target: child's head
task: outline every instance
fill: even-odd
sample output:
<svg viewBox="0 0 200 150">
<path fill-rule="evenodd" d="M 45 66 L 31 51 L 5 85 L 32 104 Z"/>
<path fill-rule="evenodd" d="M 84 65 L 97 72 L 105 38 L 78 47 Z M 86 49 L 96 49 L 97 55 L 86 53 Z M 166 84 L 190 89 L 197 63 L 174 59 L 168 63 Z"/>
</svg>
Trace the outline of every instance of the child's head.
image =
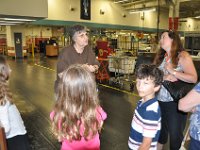
<svg viewBox="0 0 200 150">
<path fill-rule="evenodd" d="M 54 130 L 59 138 L 65 137 L 69 140 L 79 140 L 81 136 L 79 131 L 80 129 L 80 123 L 85 125 L 85 131 L 83 136 L 87 139 L 88 135 L 95 135 L 100 127 L 96 118 L 96 109 L 99 104 L 96 88 L 96 84 L 94 76 L 89 70 L 82 65 L 75 64 L 71 66 L 66 70 L 60 74 L 61 82 L 58 88 L 58 98 L 56 102 L 55 109 L 55 114 L 53 122 L 53 126 Z M 58 127 L 59 119 L 63 120 L 62 121 L 62 125 L 60 130 Z"/>
<path fill-rule="evenodd" d="M 4 82 L 8 80 L 10 75 L 10 71 L 11 71 L 9 66 L 6 61 L 6 59 L 2 56 L 0 56 L 0 82 Z"/>
<path fill-rule="evenodd" d="M 0 56 L 0 105 L 5 105 L 5 104 L 7 100 L 11 102 L 12 104 L 12 96 L 11 92 L 10 92 L 6 81 L 8 80 L 10 75 L 10 71 L 11 71 L 9 66 L 6 62 L 6 59 L 2 56 Z"/>
<path fill-rule="evenodd" d="M 136 85 L 139 95 L 142 97 L 148 94 L 152 94 L 154 95 L 160 88 L 160 86 L 163 80 L 163 72 L 156 67 L 155 65 L 150 65 L 142 64 L 144 65 L 140 65 L 137 71 L 136 76 Z"/>
<path fill-rule="evenodd" d="M 76 65 L 71 65 L 68 69 L 59 74 L 61 81 L 59 88 L 58 95 L 58 100 L 64 101 L 67 103 L 74 104 L 78 106 L 78 107 L 81 106 L 81 108 L 86 109 L 89 105 L 87 104 L 94 103 L 98 103 L 97 96 L 96 88 L 96 84 L 94 75 L 90 73 L 90 72 L 87 68 L 82 65 L 78 64 L 74 64 Z"/>
</svg>

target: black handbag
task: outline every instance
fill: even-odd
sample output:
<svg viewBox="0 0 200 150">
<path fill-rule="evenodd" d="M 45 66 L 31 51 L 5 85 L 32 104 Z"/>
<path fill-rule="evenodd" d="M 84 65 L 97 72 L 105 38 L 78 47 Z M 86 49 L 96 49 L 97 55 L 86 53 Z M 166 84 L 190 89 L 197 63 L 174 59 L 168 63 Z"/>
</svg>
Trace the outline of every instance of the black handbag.
<svg viewBox="0 0 200 150">
<path fill-rule="evenodd" d="M 178 80 L 174 82 L 168 81 L 169 80 L 164 80 L 162 83 L 163 86 L 167 89 L 171 96 L 174 100 L 176 102 L 180 101 L 178 100 L 184 97 L 190 90 L 192 90 L 195 85 L 194 83 L 189 83 L 179 80 Z"/>
</svg>

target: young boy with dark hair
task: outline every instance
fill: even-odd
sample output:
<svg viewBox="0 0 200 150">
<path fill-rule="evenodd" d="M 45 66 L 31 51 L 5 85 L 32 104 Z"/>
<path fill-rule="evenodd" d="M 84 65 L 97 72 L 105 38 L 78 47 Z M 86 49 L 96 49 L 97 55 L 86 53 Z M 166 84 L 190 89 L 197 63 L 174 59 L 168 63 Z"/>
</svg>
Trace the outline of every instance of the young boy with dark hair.
<svg viewBox="0 0 200 150">
<path fill-rule="evenodd" d="M 156 150 L 157 148 L 157 142 L 159 137 L 161 126 L 161 114 L 159 104 L 155 95 L 156 92 L 159 91 L 163 78 L 163 72 L 160 70 L 154 65 L 140 65 L 140 66 L 137 71 L 136 78 L 136 86 L 139 96 L 142 98 L 137 104 L 133 118 L 131 126 L 130 134 L 128 142 L 129 149 L 134 150 Z"/>
</svg>

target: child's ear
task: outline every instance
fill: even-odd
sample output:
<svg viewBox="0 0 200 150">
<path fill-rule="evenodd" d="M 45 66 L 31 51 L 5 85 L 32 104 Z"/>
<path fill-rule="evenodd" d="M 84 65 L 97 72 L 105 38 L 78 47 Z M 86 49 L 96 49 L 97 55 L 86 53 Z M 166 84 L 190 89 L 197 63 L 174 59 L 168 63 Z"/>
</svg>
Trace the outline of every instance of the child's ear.
<svg viewBox="0 0 200 150">
<path fill-rule="evenodd" d="M 59 78 L 62 78 L 64 73 L 65 72 L 62 72 L 58 74 Z"/>
<path fill-rule="evenodd" d="M 158 85 L 154 87 L 154 90 L 155 92 L 159 91 L 159 90 L 161 86 L 159 85 Z"/>
</svg>

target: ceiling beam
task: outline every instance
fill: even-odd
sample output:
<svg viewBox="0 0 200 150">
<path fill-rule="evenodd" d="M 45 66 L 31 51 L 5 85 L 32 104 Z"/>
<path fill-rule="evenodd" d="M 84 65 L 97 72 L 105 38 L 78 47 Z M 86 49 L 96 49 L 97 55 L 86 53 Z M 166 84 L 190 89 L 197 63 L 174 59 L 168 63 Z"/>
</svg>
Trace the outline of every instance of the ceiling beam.
<svg viewBox="0 0 200 150">
<path fill-rule="evenodd" d="M 146 3 L 134 4 L 129 6 L 123 7 L 126 9 L 124 10 L 129 10 L 136 9 L 140 8 L 140 9 L 148 7 L 157 7 L 158 5 L 158 4 L 157 0 L 155 1 L 150 1 Z M 160 4 L 160 6 L 164 6 L 167 4 L 163 1 L 161 1 Z"/>
<path fill-rule="evenodd" d="M 147 0 L 149 1 L 145 0 L 136 0 L 134 1 L 122 4 L 122 6 L 127 7 L 125 6 L 137 4 L 146 3 L 153 1 L 158 1 L 156 0 Z"/>
</svg>

